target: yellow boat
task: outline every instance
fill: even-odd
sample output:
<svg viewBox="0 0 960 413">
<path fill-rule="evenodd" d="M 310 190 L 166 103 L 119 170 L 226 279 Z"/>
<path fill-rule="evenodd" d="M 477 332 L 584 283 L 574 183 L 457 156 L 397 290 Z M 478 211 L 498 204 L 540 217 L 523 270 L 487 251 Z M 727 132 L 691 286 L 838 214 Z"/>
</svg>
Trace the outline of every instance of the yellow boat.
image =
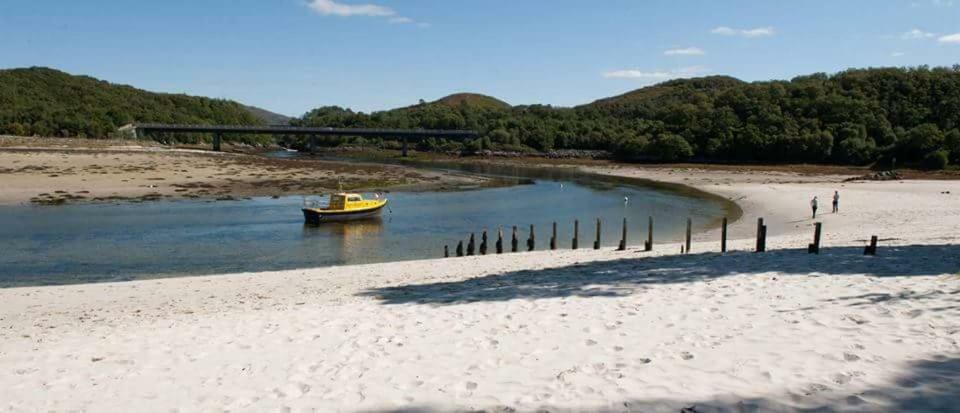
<svg viewBox="0 0 960 413">
<path fill-rule="evenodd" d="M 354 220 L 359 219 L 370 218 L 379 215 L 381 211 L 387 204 L 387 199 L 376 198 L 368 200 L 363 198 L 360 194 L 350 193 L 337 193 L 330 195 L 328 206 L 306 206 L 302 209 L 306 223 L 316 225 L 324 222 Z"/>
</svg>

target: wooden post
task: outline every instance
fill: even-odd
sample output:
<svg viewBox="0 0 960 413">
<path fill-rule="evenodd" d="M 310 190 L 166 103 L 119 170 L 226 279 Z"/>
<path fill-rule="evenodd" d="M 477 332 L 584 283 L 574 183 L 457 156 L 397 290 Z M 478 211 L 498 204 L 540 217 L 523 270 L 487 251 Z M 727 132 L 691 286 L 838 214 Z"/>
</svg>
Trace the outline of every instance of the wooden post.
<svg viewBox="0 0 960 413">
<path fill-rule="evenodd" d="M 818 222 L 815 223 L 815 227 L 814 242 L 808 245 L 808 253 L 812 253 L 819 254 L 820 250 L 820 242 L 822 230 L 822 223 Z"/>
<path fill-rule="evenodd" d="M 724 253 L 727 251 L 727 238 L 728 220 L 725 216 L 722 221 L 721 240 L 721 252 Z"/>
<path fill-rule="evenodd" d="M 627 231 L 627 220 L 625 217 L 623 220 L 622 233 L 622 237 L 619 245 L 618 248 L 619 251 L 625 251 L 626 249 Z"/>
<path fill-rule="evenodd" d="M 529 236 L 527 242 L 528 251 L 534 251 L 535 247 L 535 232 L 534 225 L 530 224 L 530 231 Z"/>
<path fill-rule="evenodd" d="M 686 229 L 685 246 L 685 253 L 689 253 L 691 248 L 692 228 L 692 222 L 691 218 L 688 218 L 687 221 Z"/>
<path fill-rule="evenodd" d="M 557 223 L 553 221 L 552 228 L 552 235 L 550 241 L 550 249 L 552 250 L 556 250 L 557 246 Z"/>
<path fill-rule="evenodd" d="M 596 224 L 596 236 L 593 248 L 596 250 L 600 249 L 601 243 L 601 219 L 597 217 Z"/>
<path fill-rule="evenodd" d="M 763 225 L 761 231 L 761 252 L 765 252 L 766 250 L 767 229 L 768 227 L 765 225 Z"/>
<path fill-rule="evenodd" d="M 644 247 L 645 251 L 652 251 L 653 247 L 653 220 L 652 216 L 648 216 L 648 238 L 646 242 Z"/>
<path fill-rule="evenodd" d="M 864 255 L 869 255 L 873 256 L 876 255 L 877 245 L 878 241 L 878 237 L 875 235 L 871 237 L 870 245 L 866 247 L 864 251 Z"/>
<path fill-rule="evenodd" d="M 448 245 L 444 245 L 444 258 L 449 258 L 449 247 Z"/>
<path fill-rule="evenodd" d="M 462 257 L 464 256 L 463 245 L 463 240 L 459 241 L 456 249 L 456 253 L 457 257 Z"/>
<path fill-rule="evenodd" d="M 755 252 L 763 252 L 762 245 L 762 231 L 764 226 L 764 222 L 763 218 L 758 218 L 757 229 L 757 235 L 755 248 Z"/>
<path fill-rule="evenodd" d="M 213 137 L 212 148 L 213 146 L 213 151 L 221 151 L 221 147 L 222 135 L 221 133 L 214 133 Z"/>
<path fill-rule="evenodd" d="M 467 247 L 467 256 L 473 256 L 475 251 L 475 237 L 473 233 L 471 233 Z"/>
<path fill-rule="evenodd" d="M 575 220 L 574 225 L 574 233 L 572 241 L 572 249 L 574 250 L 578 249 L 579 224 L 579 220 Z"/>
<path fill-rule="evenodd" d="M 485 256 L 487 252 L 488 240 L 487 230 L 483 230 L 481 238 L 481 243 L 479 249 L 480 254 Z"/>
<path fill-rule="evenodd" d="M 512 230 L 512 246 L 511 251 L 514 252 L 518 252 L 518 244 L 517 231 L 517 227 L 513 225 Z"/>
<path fill-rule="evenodd" d="M 503 252 L 503 240 L 502 227 L 498 227 L 498 238 L 496 242 L 496 253 L 498 254 L 502 254 Z"/>
</svg>

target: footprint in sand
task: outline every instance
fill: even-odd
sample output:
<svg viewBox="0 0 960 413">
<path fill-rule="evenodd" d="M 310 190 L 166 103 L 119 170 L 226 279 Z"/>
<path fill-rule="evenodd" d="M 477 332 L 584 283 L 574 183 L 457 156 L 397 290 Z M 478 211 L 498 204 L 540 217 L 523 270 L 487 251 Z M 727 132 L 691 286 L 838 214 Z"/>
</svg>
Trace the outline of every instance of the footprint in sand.
<svg viewBox="0 0 960 413">
<path fill-rule="evenodd" d="M 684 360 L 690 360 L 694 358 L 694 355 L 689 352 L 682 352 L 680 355 L 680 357 Z"/>
</svg>

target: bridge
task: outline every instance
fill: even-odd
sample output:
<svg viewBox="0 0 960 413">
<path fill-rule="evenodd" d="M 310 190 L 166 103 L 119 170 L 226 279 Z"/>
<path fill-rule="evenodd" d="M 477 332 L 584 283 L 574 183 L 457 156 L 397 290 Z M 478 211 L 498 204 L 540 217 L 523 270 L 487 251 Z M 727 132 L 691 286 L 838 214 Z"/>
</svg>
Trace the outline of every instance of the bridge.
<svg viewBox="0 0 960 413">
<path fill-rule="evenodd" d="M 357 128 L 307 127 L 285 126 L 197 125 L 162 124 L 148 123 L 139 123 L 122 126 L 120 131 L 132 131 L 135 137 L 140 138 L 151 132 L 182 133 L 213 133 L 213 151 L 220 151 L 223 134 L 231 133 L 285 135 L 301 135 L 310 137 L 310 148 L 311 152 L 315 149 L 318 136 L 346 136 L 396 138 L 402 139 L 402 156 L 407 156 L 408 140 L 416 141 L 431 137 L 461 140 L 468 139 L 474 139 L 479 136 L 477 132 L 465 130 L 392 129 Z"/>
</svg>

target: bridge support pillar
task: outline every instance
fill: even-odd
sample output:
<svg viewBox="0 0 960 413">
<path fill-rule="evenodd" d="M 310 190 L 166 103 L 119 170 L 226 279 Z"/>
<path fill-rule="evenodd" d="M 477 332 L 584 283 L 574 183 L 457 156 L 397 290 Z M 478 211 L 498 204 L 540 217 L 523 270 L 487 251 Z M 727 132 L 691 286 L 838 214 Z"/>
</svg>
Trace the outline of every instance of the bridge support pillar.
<svg viewBox="0 0 960 413">
<path fill-rule="evenodd" d="M 315 152 L 317 143 L 317 136 L 315 135 L 310 135 L 309 140 L 309 153 L 313 154 Z"/>
<path fill-rule="evenodd" d="M 404 137 L 402 140 L 402 157 L 407 157 L 408 155 L 408 143 L 407 138 Z"/>
<path fill-rule="evenodd" d="M 215 133 L 213 137 L 213 141 L 212 145 L 213 147 L 213 151 L 221 151 L 221 145 L 222 135 L 219 133 Z"/>
</svg>

